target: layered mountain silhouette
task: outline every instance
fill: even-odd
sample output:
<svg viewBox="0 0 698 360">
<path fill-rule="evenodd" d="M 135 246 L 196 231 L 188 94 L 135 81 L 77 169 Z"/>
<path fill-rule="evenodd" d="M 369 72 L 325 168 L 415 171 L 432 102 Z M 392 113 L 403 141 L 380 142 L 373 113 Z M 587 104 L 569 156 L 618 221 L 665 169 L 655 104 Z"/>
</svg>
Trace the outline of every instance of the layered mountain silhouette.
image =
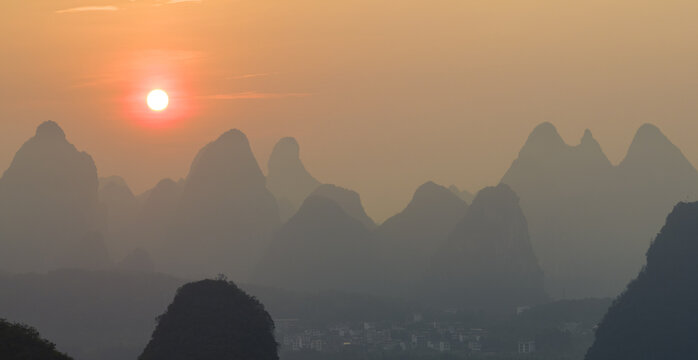
<svg viewBox="0 0 698 360">
<path fill-rule="evenodd" d="M 175 215 L 179 204 L 182 191 L 184 187 L 184 179 L 177 182 L 171 179 L 167 178 L 158 182 L 155 187 L 145 192 L 137 197 L 140 206 L 133 231 L 132 250 L 140 249 L 144 250 L 153 255 L 158 255 L 168 238 L 169 233 L 173 227 L 175 219 Z M 153 262 L 153 266 L 157 267 L 155 259 L 150 258 Z"/>
<path fill-rule="evenodd" d="M 612 305 L 597 329 L 595 341 L 586 354 L 586 360 L 661 359 L 698 359 L 698 343 L 694 340 L 698 330 L 698 314 L 694 309 L 698 301 L 698 209 L 698 203 L 693 203 L 679 203 L 667 218 L 666 223 L 648 250 L 646 257 L 647 263 L 635 280 L 628 285 L 627 289 Z"/>
<path fill-rule="evenodd" d="M 262 304 L 232 283 L 224 280 L 203 280 L 182 286 L 165 313 L 158 318 L 158 323 L 150 341 L 138 360 L 183 360 L 198 359 L 202 360 L 243 359 L 278 360 L 277 344 L 274 338 L 274 323 Z"/>
<path fill-rule="evenodd" d="M 333 200 L 322 196 L 313 194 L 307 198 L 296 214 L 278 230 L 270 246 L 251 279 L 253 283 L 289 289 L 312 291 L 334 289 L 361 291 L 367 290 L 375 283 L 374 260 L 372 253 L 374 246 L 371 233 L 361 222 L 349 214 Z"/>
<path fill-rule="evenodd" d="M 442 246 L 456 225 L 465 215 L 468 206 L 461 198 L 450 190 L 432 182 L 427 182 L 419 187 L 415 192 L 413 198 L 404 210 L 388 219 L 375 230 L 380 249 L 384 271 L 388 272 L 390 280 L 390 286 L 396 290 L 398 294 L 406 294 L 409 288 L 422 278 L 433 256 Z"/>
<path fill-rule="evenodd" d="M 354 191 L 331 184 L 324 184 L 316 188 L 316 190 L 312 192 L 312 195 L 321 196 L 332 200 L 340 206 L 345 213 L 360 221 L 367 229 L 373 229 L 376 225 L 374 221 L 367 215 L 363 207 L 359 194 Z"/>
<path fill-rule="evenodd" d="M 459 198 L 467 203 L 471 203 L 474 198 L 474 195 L 470 192 L 466 190 L 462 190 L 455 185 L 450 185 L 448 189 L 458 196 Z"/>
<path fill-rule="evenodd" d="M 590 131 L 586 130 L 579 144 L 575 146 L 566 145 L 552 124 L 544 123 L 535 128 L 501 182 L 510 185 L 521 198 L 521 205 L 528 219 L 534 248 L 546 274 L 550 293 L 555 297 L 611 296 L 617 294 L 643 263 L 642 256 L 652 236 L 660 227 L 663 216 L 677 201 L 695 197 L 698 192 L 698 175 L 693 167 L 680 152 L 655 126 L 647 124 L 640 127 L 624 160 L 617 167 L 611 164 Z"/>
<path fill-rule="evenodd" d="M 99 203 L 97 170 L 92 159 L 87 153 L 81 152 L 68 142 L 62 129 L 55 122 L 47 121 L 38 126 L 35 135 L 22 145 L 0 180 L 0 267 L 12 271 L 43 271 L 71 265 L 67 260 L 78 251 L 88 233 L 103 231 L 105 223 L 104 210 Z"/>
<path fill-rule="evenodd" d="M 107 227 L 106 236 L 108 244 L 113 256 L 118 258 L 123 256 L 128 252 L 133 250 L 138 245 L 133 243 L 135 239 L 134 235 L 134 231 L 141 205 L 138 200 L 129 187 L 124 179 L 118 176 L 112 176 L 99 179 L 99 198 L 102 204 L 106 207 L 107 217 Z"/>
<path fill-rule="evenodd" d="M 173 217 L 173 222 L 163 246 L 163 265 L 167 271 L 184 276 L 198 276 L 225 273 L 238 279 L 245 279 L 252 265 L 257 262 L 261 253 L 267 246 L 271 233 L 280 222 L 276 200 L 266 187 L 266 181 L 251 150 L 247 137 L 238 130 L 230 130 L 200 150 L 192 164 Z"/>
<path fill-rule="evenodd" d="M 317 188 L 320 184 L 305 168 L 300 158 L 300 151 L 298 143 L 294 137 L 284 137 L 278 141 L 273 150 L 269 159 L 268 164 L 267 186 L 279 203 L 279 209 L 282 221 L 288 220 L 301 205 L 307 196 Z"/>
<path fill-rule="evenodd" d="M 446 241 L 434 257 L 426 281 L 424 295 L 432 302 L 444 306 L 480 308 L 511 308 L 521 305 L 528 305 L 540 303 L 546 299 L 543 281 L 543 275 L 531 246 L 526 219 L 520 207 L 517 195 L 506 185 L 501 184 L 496 187 L 487 187 L 479 192 L 466 212 Z"/>
</svg>

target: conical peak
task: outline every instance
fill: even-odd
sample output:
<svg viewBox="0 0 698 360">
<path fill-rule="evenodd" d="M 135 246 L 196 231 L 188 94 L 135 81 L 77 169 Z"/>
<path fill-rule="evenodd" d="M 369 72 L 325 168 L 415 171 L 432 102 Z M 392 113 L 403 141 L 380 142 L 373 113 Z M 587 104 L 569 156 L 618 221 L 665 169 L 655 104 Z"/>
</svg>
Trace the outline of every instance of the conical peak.
<svg viewBox="0 0 698 360">
<path fill-rule="evenodd" d="M 636 136 L 642 135 L 655 136 L 659 136 L 664 137 L 664 136 L 659 128 L 653 124 L 649 123 L 645 123 L 639 127 L 637 131 Z"/>
<path fill-rule="evenodd" d="M 451 198 L 459 201 L 463 201 L 459 197 L 450 190 L 443 186 L 437 184 L 431 181 L 428 181 L 417 188 L 414 194 L 410 205 L 417 203 L 430 202 L 434 199 L 447 199 Z"/>
<path fill-rule="evenodd" d="M 679 149 L 655 126 L 651 124 L 643 124 L 637 131 L 625 157 L 620 165 L 625 166 L 639 165 L 646 166 L 651 162 L 655 166 L 667 167 L 671 165 L 675 167 L 679 166 L 693 169 L 692 165 L 688 161 Z"/>
<path fill-rule="evenodd" d="M 631 146 L 638 144 L 646 145 L 650 145 L 671 143 L 661 131 L 659 128 L 654 125 L 649 123 L 646 123 L 639 127 L 632 141 Z"/>
<path fill-rule="evenodd" d="M 541 153 L 546 153 L 567 147 L 566 143 L 562 139 L 554 125 L 548 122 L 544 122 L 535 127 L 534 129 L 530 134 L 525 144 L 521 150 L 520 156 L 524 156 L 531 155 L 535 156 Z"/>
<path fill-rule="evenodd" d="M 428 194 L 433 192 L 443 190 L 441 189 L 449 190 L 445 188 L 444 187 L 437 184 L 432 181 L 429 181 L 419 186 L 415 192 L 415 196 L 419 195 L 420 194 Z"/>
<path fill-rule="evenodd" d="M 277 142 L 272 152 L 272 157 L 282 155 L 286 157 L 290 157 L 299 158 L 299 145 L 296 139 L 292 137 L 284 137 Z"/>
<path fill-rule="evenodd" d="M 337 202 L 325 196 L 319 195 L 311 195 L 307 197 L 298 211 L 293 217 L 299 219 L 303 218 L 307 219 L 328 218 L 334 218 L 342 216 L 349 216 L 341 207 Z"/>
<path fill-rule="evenodd" d="M 65 133 L 57 123 L 53 121 L 46 121 L 39 125 L 36 130 L 36 138 L 46 138 L 65 139 Z"/>
<path fill-rule="evenodd" d="M 237 143 L 250 144 L 245 134 L 241 131 L 237 129 L 231 129 L 222 134 L 215 142 L 233 143 Z"/>
<path fill-rule="evenodd" d="M 291 169 L 305 171 L 300 160 L 299 151 L 299 145 L 295 138 L 291 137 L 284 137 L 277 142 L 273 149 L 268 162 L 268 169 L 270 173 L 279 172 Z"/>
<path fill-rule="evenodd" d="M 589 155 L 595 155 L 595 158 L 587 158 L 598 160 L 595 163 L 601 164 L 602 163 L 606 166 L 610 166 L 611 164 L 601 147 L 597 140 L 593 136 L 590 130 L 586 129 L 580 141 L 580 143 L 576 148 L 581 150 L 585 153 Z"/>
<path fill-rule="evenodd" d="M 261 169 L 257 175 L 259 169 L 253 154 L 248 140 L 244 133 L 236 129 L 232 129 L 224 133 L 216 140 L 203 147 L 199 152 L 192 163 L 188 177 L 200 170 L 202 166 L 211 171 L 220 171 L 221 167 L 229 170 L 237 166 L 251 168 L 255 176 L 261 175 Z"/>
<path fill-rule="evenodd" d="M 165 178 L 161 180 L 156 184 L 155 189 L 170 188 L 175 188 L 177 187 L 177 183 L 173 180 L 170 178 Z"/>
<path fill-rule="evenodd" d="M 534 129 L 529 136 L 529 141 L 533 140 L 540 141 L 552 142 L 553 141 L 557 142 L 564 143 L 556 128 L 552 123 L 548 122 L 543 122 L 534 128 Z"/>
</svg>

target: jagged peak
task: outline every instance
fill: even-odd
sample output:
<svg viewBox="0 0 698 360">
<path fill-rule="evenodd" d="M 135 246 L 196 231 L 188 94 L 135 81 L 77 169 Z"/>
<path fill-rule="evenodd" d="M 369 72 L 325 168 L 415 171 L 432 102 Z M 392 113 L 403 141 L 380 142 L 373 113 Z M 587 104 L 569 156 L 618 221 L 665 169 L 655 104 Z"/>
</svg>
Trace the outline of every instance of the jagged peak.
<svg viewBox="0 0 698 360">
<path fill-rule="evenodd" d="M 585 129 L 584 133 L 580 141 L 580 143 L 576 148 L 587 154 L 589 156 L 596 156 L 600 162 L 597 164 L 601 164 L 602 161 L 604 166 L 612 166 L 610 161 L 604 152 L 597 140 L 593 136 L 589 129 Z"/>
<path fill-rule="evenodd" d="M 55 122 L 50 120 L 42 123 L 37 127 L 35 136 L 38 138 L 50 138 L 65 139 L 65 134 L 61 127 Z"/>
<path fill-rule="evenodd" d="M 324 196 L 334 201 L 347 213 L 363 223 L 367 228 L 371 228 L 375 227 L 375 223 L 366 213 L 361 202 L 360 196 L 357 192 L 331 184 L 322 184 L 314 190 L 311 194 L 312 195 Z"/>
</svg>

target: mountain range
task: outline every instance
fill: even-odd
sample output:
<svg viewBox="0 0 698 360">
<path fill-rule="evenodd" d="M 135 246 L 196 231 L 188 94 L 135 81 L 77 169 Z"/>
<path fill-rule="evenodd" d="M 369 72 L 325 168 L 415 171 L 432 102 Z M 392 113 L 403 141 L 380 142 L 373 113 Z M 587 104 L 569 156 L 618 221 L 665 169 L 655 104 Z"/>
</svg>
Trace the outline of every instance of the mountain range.
<svg viewBox="0 0 698 360">
<path fill-rule="evenodd" d="M 612 296 L 619 293 L 627 282 L 642 266 L 644 253 L 661 225 L 664 216 L 676 202 L 698 197 L 698 173 L 678 149 L 653 125 L 645 124 L 639 128 L 625 157 L 617 166 L 612 165 L 588 129 L 577 146 L 566 145 L 552 124 L 544 123 L 535 128 L 501 181 L 510 186 L 520 197 L 523 210 L 529 222 L 533 246 L 547 277 L 548 291 L 555 297 Z"/>
</svg>

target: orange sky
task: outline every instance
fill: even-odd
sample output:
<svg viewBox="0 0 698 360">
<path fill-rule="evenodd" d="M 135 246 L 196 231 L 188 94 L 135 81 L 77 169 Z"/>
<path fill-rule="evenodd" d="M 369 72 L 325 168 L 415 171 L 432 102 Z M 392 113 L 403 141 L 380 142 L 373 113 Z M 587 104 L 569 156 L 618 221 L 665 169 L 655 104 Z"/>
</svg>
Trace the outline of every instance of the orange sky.
<svg viewBox="0 0 698 360">
<path fill-rule="evenodd" d="M 0 4 L 0 168 L 6 168 L 16 150 L 42 120 L 56 120 L 75 145 L 93 155 L 102 176 L 121 174 L 138 193 L 154 185 L 161 177 L 183 177 L 198 148 L 231 127 L 246 132 L 263 169 L 274 142 L 284 135 L 298 138 L 306 167 L 320 180 L 359 190 L 369 213 L 380 221 L 406 204 L 416 186 L 430 179 L 446 185 L 454 183 L 472 190 L 498 182 L 535 124 L 551 120 L 568 142 L 576 144 L 585 128 L 590 128 L 613 162 L 620 161 L 636 128 L 645 121 L 657 124 L 684 152 L 695 165 L 698 161 L 697 129 L 698 88 L 698 1 L 434 0 L 430 1 L 364 0 L 206 0 L 198 1 L 130 0 L 8 0 Z M 159 86 L 171 93 L 171 108 L 155 117 L 145 107 L 145 92 Z"/>
</svg>

